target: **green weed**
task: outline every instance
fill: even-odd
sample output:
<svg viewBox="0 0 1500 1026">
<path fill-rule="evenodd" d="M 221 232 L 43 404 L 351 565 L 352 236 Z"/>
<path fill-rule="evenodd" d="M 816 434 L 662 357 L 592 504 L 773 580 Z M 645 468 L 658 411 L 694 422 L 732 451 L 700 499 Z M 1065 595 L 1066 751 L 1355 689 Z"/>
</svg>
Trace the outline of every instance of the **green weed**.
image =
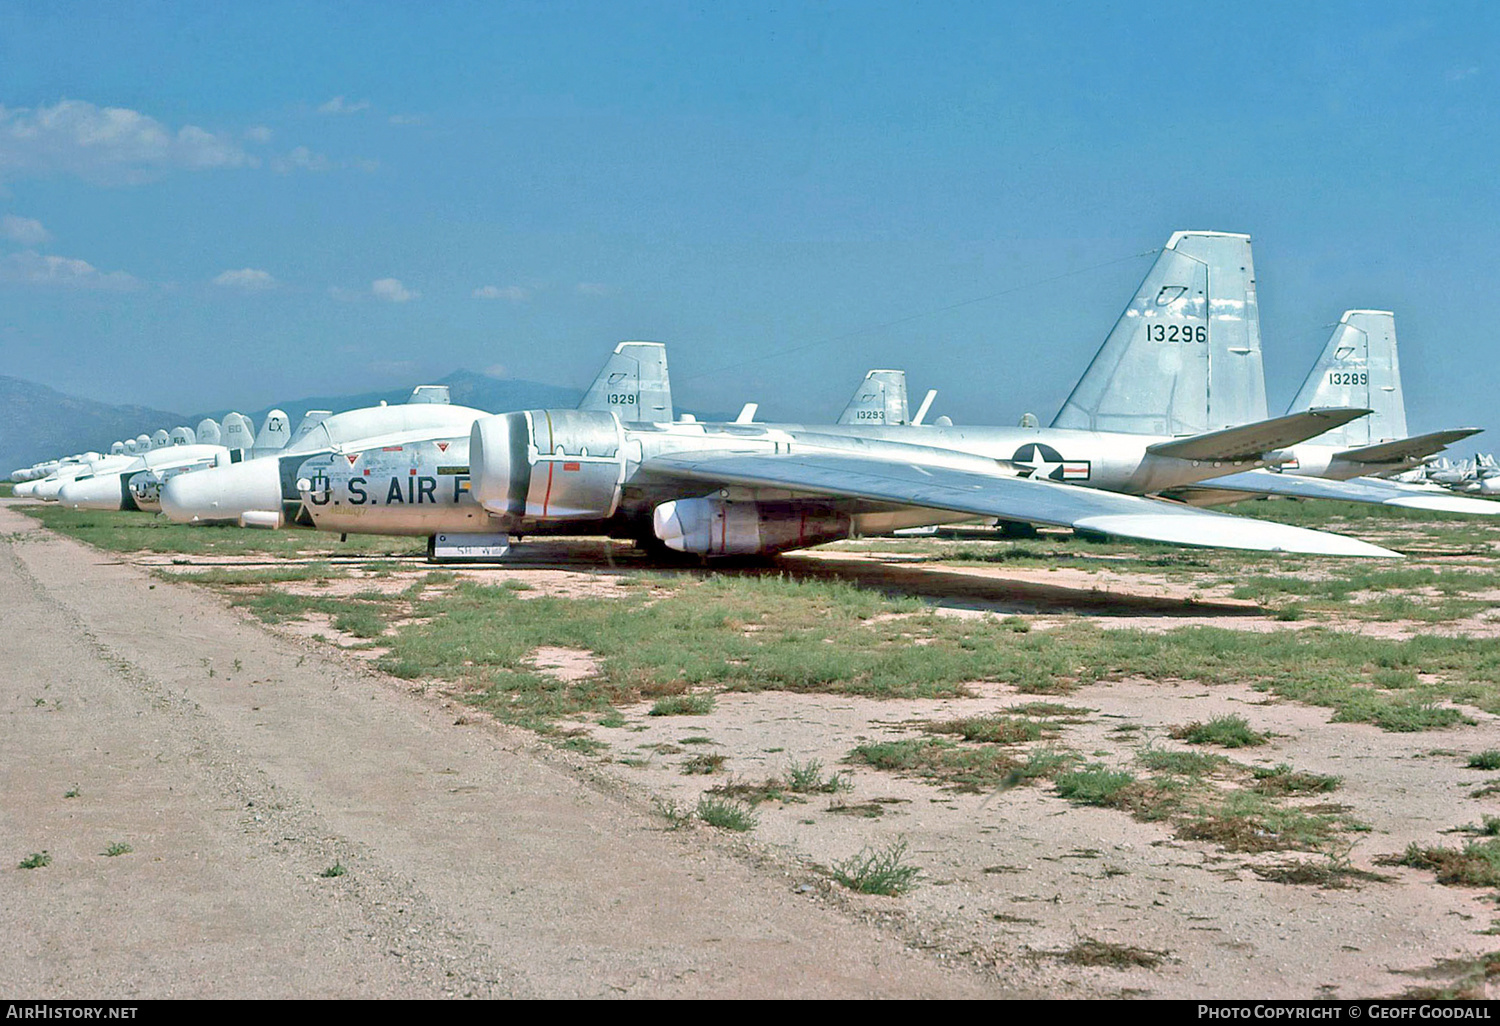
<svg viewBox="0 0 1500 1026">
<path fill-rule="evenodd" d="M 1192 723 L 1172 730 L 1169 736 L 1194 744 L 1212 744 L 1228 748 L 1236 748 L 1263 745 L 1269 740 L 1265 735 L 1254 732 L 1243 717 L 1236 715 L 1228 715 L 1214 718 L 1206 723 Z"/>
<path fill-rule="evenodd" d="M 745 832 L 753 829 L 758 823 L 757 817 L 742 803 L 724 798 L 705 795 L 700 798 L 695 811 L 698 818 L 711 826 L 732 831 Z"/>
<path fill-rule="evenodd" d="M 693 715 L 708 715 L 714 710 L 716 702 L 713 694 L 697 693 L 665 697 L 655 702 L 647 715 L 654 716 Z"/>
<path fill-rule="evenodd" d="M 905 862 L 907 842 L 900 840 L 881 850 L 866 848 L 848 859 L 834 864 L 831 875 L 837 882 L 849 889 L 860 893 L 897 896 L 911 889 L 920 874 L 920 868 Z"/>
</svg>

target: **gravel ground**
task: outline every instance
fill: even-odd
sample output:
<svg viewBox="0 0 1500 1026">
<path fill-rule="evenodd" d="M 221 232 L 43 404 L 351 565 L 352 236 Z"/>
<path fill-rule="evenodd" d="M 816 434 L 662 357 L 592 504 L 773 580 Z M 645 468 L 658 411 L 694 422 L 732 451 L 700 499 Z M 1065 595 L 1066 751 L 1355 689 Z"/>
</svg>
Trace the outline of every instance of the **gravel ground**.
<svg viewBox="0 0 1500 1026">
<path fill-rule="evenodd" d="M 594 771 L 538 746 L 526 734 L 485 723 L 460 725 L 453 706 L 417 695 L 327 647 L 271 634 L 194 588 L 158 583 L 137 568 L 41 530 L 0 503 L 0 658 L 7 667 L 0 705 L 0 936 L 0 991 L 18 997 L 926 997 L 1035 996 L 1038 991 L 909 946 L 900 935 L 827 899 L 827 886 L 785 863 L 701 831 L 668 831 L 648 803 Z M 45 850 L 51 864 L 22 870 L 20 860 Z M 105 856 L 111 845 L 129 845 L 130 853 Z"/>
</svg>

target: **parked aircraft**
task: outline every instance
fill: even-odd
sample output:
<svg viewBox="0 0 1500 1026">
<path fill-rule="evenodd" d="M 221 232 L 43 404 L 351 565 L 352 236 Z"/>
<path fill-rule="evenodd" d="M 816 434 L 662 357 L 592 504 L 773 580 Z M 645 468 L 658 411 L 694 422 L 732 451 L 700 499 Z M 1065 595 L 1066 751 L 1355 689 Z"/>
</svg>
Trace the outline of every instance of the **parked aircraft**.
<svg viewBox="0 0 1500 1026">
<path fill-rule="evenodd" d="M 425 534 L 472 529 L 485 519 L 468 492 L 467 446 L 470 427 L 488 412 L 449 404 L 446 386 L 420 386 L 406 405 L 369 407 L 327 417 L 270 461 L 244 463 L 173 482 L 163 490 L 163 511 L 174 521 L 199 524 L 230 523 L 253 527 L 314 526 L 298 483 L 315 481 L 337 463 L 357 470 L 348 505 L 353 525 L 328 529 L 361 533 Z M 673 412 L 663 349 L 658 343 L 621 343 L 585 394 L 579 408 L 619 410 L 622 417 L 672 418 Z M 371 516 L 365 507 L 382 506 L 385 512 Z"/>
<path fill-rule="evenodd" d="M 1172 382 L 1207 383 L 1209 368 L 1200 355 L 1211 323 L 1234 332 L 1253 296 L 1247 238 L 1219 233 L 1176 233 L 1076 391 L 1080 408 L 1092 400 L 1110 415 L 1162 426 L 1159 436 L 1088 430 L 849 424 L 833 426 L 673 423 L 664 349 L 656 345 L 656 363 L 636 377 L 638 390 L 615 394 L 603 373 L 579 410 L 510 414 L 476 420 L 463 463 L 461 437 L 402 438 L 357 445 L 341 439 L 301 465 L 287 452 L 278 481 L 264 472 L 251 490 L 245 466 L 182 478 L 166 486 L 163 508 L 175 519 L 278 523 L 299 519 L 326 530 L 378 533 L 527 533 L 584 526 L 705 554 L 775 551 L 856 533 L 951 521 L 954 513 L 1076 525 L 1105 516 L 1114 534 L 1188 543 L 1386 555 L 1353 540 L 1285 533 L 1276 525 L 1189 519 L 1180 507 L 1119 496 L 1080 498 L 1051 484 L 1072 481 L 1118 492 L 1148 492 L 1222 473 L 1225 466 L 1263 467 L 1281 448 L 1368 412 L 1361 410 L 1305 412 L 1249 426 L 1209 428 L 1197 404 L 1176 402 Z M 555 501 L 545 487 L 531 510 L 529 493 L 516 500 L 523 476 L 544 466 L 559 490 Z M 247 482 L 244 495 L 232 503 L 208 492 L 211 482 L 231 474 Z M 1137 358 L 1148 342 L 1156 359 L 1147 391 L 1123 389 L 1148 369 Z M 598 475 L 617 472 L 614 501 L 600 504 Z M 588 504 L 574 511 L 566 498 L 584 480 Z M 721 519 L 718 543 L 703 542 L 700 525 Z M 468 505 L 484 482 L 483 513 Z M 639 343 L 618 346 L 615 359 L 627 351 L 651 352 Z M 577 432 L 580 451 L 555 438 Z M 502 464 L 517 480 L 504 485 L 497 475 Z M 1064 460 L 1057 444 L 1079 454 Z M 1197 432 L 1173 438 L 1180 427 Z"/>
<path fill-rule="evenodd" d="M 1461 428 L 1408 437 L 1393 313 L 1386 311 L 1346 310 L 1288 411 L 1306 410 L 1316 405 L 1344 402 L 1367 404 L 1373 411 L 1370 417 L 1335 428 L 1320 437 L 1288 448 L 1289 461 L 1276 468 L 1236 473 L 1167 492 L 1197 506 L 1237 501 L 1249 496 L 1266 495 L 1332 499 L 1482 515 L 1500 515 L 1500 504 L 1464 498 L 1429 488 L 1381 479 L 1372 475 L 1398 472 L 1423 462 L 1449 444 L 1478 432 L 1475 428 Z M 1237 387 L 1256 387 L 1254 381 Z"/>
</svg>

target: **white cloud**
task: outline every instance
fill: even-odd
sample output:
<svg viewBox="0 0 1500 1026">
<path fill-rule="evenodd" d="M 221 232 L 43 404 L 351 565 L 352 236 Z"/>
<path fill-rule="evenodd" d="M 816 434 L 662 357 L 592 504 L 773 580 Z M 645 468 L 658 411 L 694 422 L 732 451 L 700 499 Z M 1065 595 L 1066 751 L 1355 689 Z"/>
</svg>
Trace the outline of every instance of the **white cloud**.
<svg viewBox="0 0 1500 1026">
<path fill-rule="evenodd" d="M 8 214 L 0 219 L 0 235 L 9 240 L 28 246 L 38 246 L 50 239 L 50 234 L 39 221 Z"/>
<path fill-rule="evenodd" d="M 1445 75 L 1446 80 L 1450 82 L 1458 82 L 1478 74 L 1481 69 L 1477 66 L 1466 66 L 1462 67 L 1455 67 L 1449 70 Z"/>
<path fill-rule="evenodd" d="M 266 143 L 270 141 L 273 135 L 272 130 L 266 126 L 253 126 L 243 133 L 245 138 L 253 142 L 260 143 Z"/>
<path fill-rule="evenodd" d="M 261 291 L 274 287 L 277 283 L 273 276 L 264 270 L 245 268 L 237 270 L 226 270 L 212 280 L 216 285 L 240 289 L 246 291 Z"/>
<path fill-rule="evenodd" d="M 333 115 L 344 115 L 357 113 L 368 109 L 370 105 L 369 101 L 348 102 L 343 95 L 339 95 L 321 105 L 317 109 L 319 113 Z"/>
<path fill-rule="evenodd" d="M 530 298 L 531 291 L 521 286 L 514 286 L 499 287 L 492 285 L 487 285 L 475 289 L 472 294 L 475 299 L 498 300 L 502 299 L 514 302 L 522 302 Z"/>
<path fill-rule="evenodd" d="M 611 294 L 613 290 L 610 286 L 600 283 L 584 282 L 576 284 L 575 291 L 580 295 L 595 297 L 599 297 Z"/>
<path fill-rule="evenodd" d="M 276 173 L 285 174 L 295 170 L 304 170 L 318 172 L 332 170 L 333 164 L 327 157 L 313 152 L 303 145 L 294 149 L 284 157 L 273 158 L 270 166 Z"/>
<path fill-rule="evenodd" d="M 175 167 L 197 170 L 255 166 L 258 162 L 227 135 L 216 134 L 190 124 L 174 131 L 155 119 L 131 109 L 96 106 L 85 101 L 63 100 L 50 107 L 24 108 L 0 108 L 0 174 L 68 174 L 105 183 L 129 183 L 145 181 Z"/>
<path fill-rule="evenodd" d="M 8 255 L 0 260 L 0 281 L 42 286 L 68 288 L 124 291 L 139 287 L 139 281 L 125 272 L 101 272 L 84 260 L 50 255 L 42 255 L 33 250 Z"/>
<path fill-rule="evenodd" d="M 504 379 L 508 377 L 508 369 L 505 365 L 496 363 L 485 368 L 480 372 L 486 376 L 498 379 Z"/>
<path fill-rule="evenodd" d="M 400 114 L 393 114 L 388 119 L 389 124 L 397 126 L 406 126 L 419 125 L 425 123 L 425 119 L 422 115 Z"/>
<path fill-rule="evenodd" d="M 419 297 L 419 293 L 407 289 L 400 280 L 393 278 L 384 278 L 372 282 L 371 293 L 378 299 L 389 302 L 402 303 L 410 301 Z"/>
</svg>

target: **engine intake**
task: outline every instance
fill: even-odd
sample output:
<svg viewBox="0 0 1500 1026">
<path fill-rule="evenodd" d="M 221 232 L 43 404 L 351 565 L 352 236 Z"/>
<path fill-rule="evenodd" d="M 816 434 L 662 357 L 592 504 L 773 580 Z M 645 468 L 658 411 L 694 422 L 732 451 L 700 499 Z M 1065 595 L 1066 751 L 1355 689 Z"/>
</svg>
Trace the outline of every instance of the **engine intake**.
<svg viewBox="0 0 1500 1026">
<path fill-rule="evenodd" d="M 470 435 L 471 489 L 485 510 L 517 527 L 521 521 L 605 520 L 618 508 L 626 469 L 623 429 L 613 413 L 569 410 L 537 410 L 486 417 L 475 422 Z"/>
</svg>

